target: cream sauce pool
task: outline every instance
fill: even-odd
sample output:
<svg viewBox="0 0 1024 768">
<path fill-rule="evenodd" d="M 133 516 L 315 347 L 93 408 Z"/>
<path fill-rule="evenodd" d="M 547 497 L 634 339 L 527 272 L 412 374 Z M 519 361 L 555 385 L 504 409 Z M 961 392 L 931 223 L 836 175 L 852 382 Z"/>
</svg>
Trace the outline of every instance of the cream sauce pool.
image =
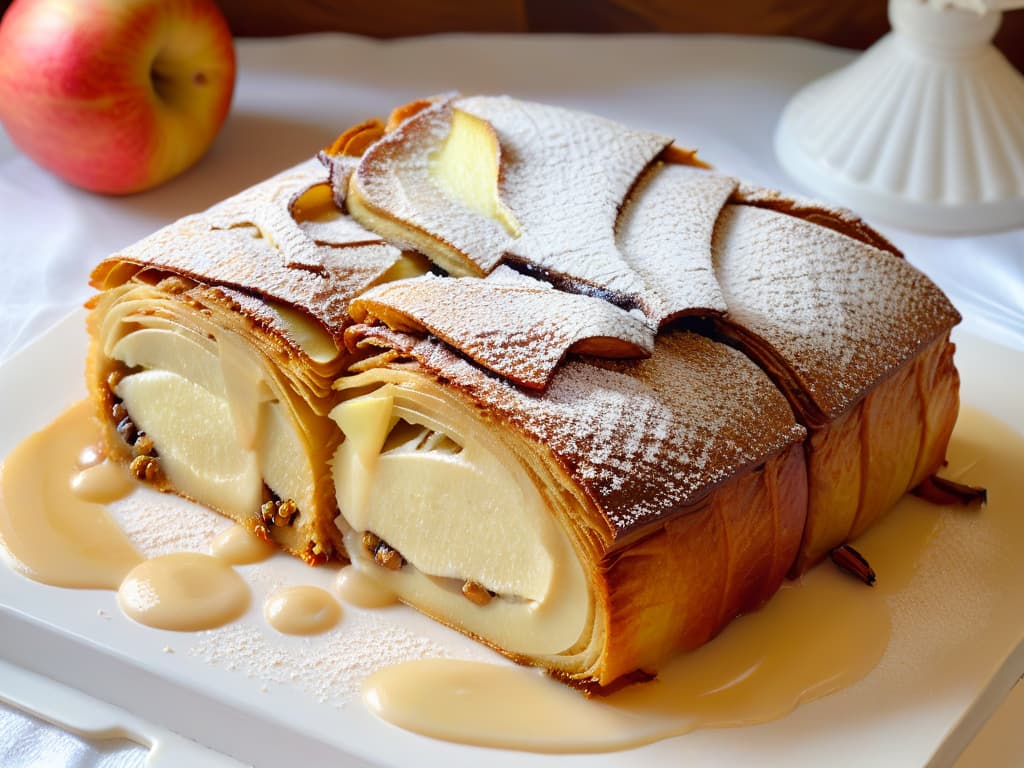
<svg viewBox="0 0 1024 768">
<path fill-rule="evenodd" d="M 277 551 L 277 547 L 273 543 L 260 538 L 243 526 L 236 524 L 224 529 L 213 538 L 210 547 L 210 553 L 224 562 L 237 565 L 257 563 L 267 559 Z"/>
<path fill-rule="evenodd" d="M 276 591 L 268 597 L 264 605 L 264 616 L 271 627 L 284 634 L 301 635 L 319 634 L 326 631 L 336 625 L 341 617 L 341 609 L 336 599 L 328 592 L 318 587 L 301 585 L 282 588 Z"/>
<path fill-rule="evenodd" d="M 855 542 L 879 576 L 872 589 L 829 566 L 814 568 L 797 582 L 788 583 L 759 610 L 734 620 L 718 637 L 693 652 L 675 657 L 652 682 L 629 686 L 608 697 L 587 699 L 542 675 L 513 666 L 440 659 L 415 661 L 380 670 L 364 681 L 363 696 L 368 707 L 384 719 L 400 727 L 435 738 L 483 746 L 541 752 L 598 752 L 624 749 L 700 729 L 751 725 L 781 718 L 799 705 L 857 683 L 879 664 L 891 639 L 892 605 L 899 602 L 944 515 L 981 516 L 990 541 L 1024 541 L 1024 518 L 1014 508 L 1024 493 L 1019 467 L 1024 466 L 1024 441 L 1016 432 L 979 411 L 964 409 L 949 449 L 950 467 L 989 487 L 989 506 L 981 510 L 944 509 L 910 496 Z M 1020 569 L 1018 557 L 987 559 L 985 583 L 1012 583 Z M 1017 596 L 993 597 L 992 621 L 1019 622 Z"/>
<path fill-rule="evenodd" d="M 0 479 L 0 540 L 10 555 L 15 569 L 32 580 L 60 587 L 117 589 L 125 575 L 143 559 L 103 505 L 83 498 L 72 490 L 71 480 L 79 473 L 78 459 L 84 450 L 95 445 L 97 436 L 90 403 L 83 401 L 70 408 L 44 429 L 31 435 L 14 448 L 4 462 Z"/>
<path fill-rule="evenodd" d="M 144 561 L 129 572 L 118 588 L 118 603 L 125 614 L 140 623 L 157 628 L 178 631 L 196 631 L 221 626 L 241 616 L 250 604 L 250 590 L 243 578 L 224 561 L 206 554 L 191 552 L 178 552 Z"/>
<path fill-rule="evenodd" d="M 396 725 L 432 737 L 486 746 L 542 752 L 594 752 L 623 749 L 703 728 L 750 725 L 780 718 L 802 703 L 854 684 L 876 666 L 888 645 L 891 626 L 886 596 L 906 581 L 935 524 L 935 513 L 924 511 L 901 529 L 894 557 L 873 555 L 870 562 L 885 577 L 872 589 L 831 567 L 813 569 L 798 583 L 788 583 L 759 610 L 733 621 L 717 638 L 692 652 L 675 657 L 652 682 L 629 686 L 608 697 L 586 698 L 549 678 L 517 667 L 438 659 L 415 661 L 377 671 L 364 683 L 364 699 L 373 712 Z"/>
<path fill-rule="evenodd" d="M 1024 539 L 1024 516 L 1002 513 L 1007 504 L 994 494 L 989 508 L 981 513 L 946 511 L 909 497 L 857 542 L 879 575 L 877 586 L 869 589 L 831 567 L 818 568 L 781 590 L 763 608 L 730 624 L 716 639 L 692 653 L 678 656 L 650 683 L 629 686 L 609 697 L 588 699 L 534 671 L 508 665 L 449 660 L 423 660 L 378 670 L 364 684 L 364 698 L 371 711 L 401 727 L 437 738 L 466 743 L 543 752 L 593 752 L 622 749 L 701 728 L 747 725 L 782 717 L 799 704 L 854 684 L 878 664 L 890 639 L 892 599 L 912 577 L 919 559 L 943 514 L 983 514 L 995 537 Z M 227 528 L 211 546 L 215 556 L 183 552 L 145 561 L 100 502 L 117 498 L 132 487 L 123 470 L 109 464 L 94 447 L 97 438 L 88 402 L 74 405 L 45 429 L 25 439 L 7 458 L 0 474 L 0 539 L 14 568 L 31 579 L 56 586 L 116 589 L 124 613 L 148 625 L 183 631 L 219 626 L 245 613 L 251 599 L 247 583 L 229 564 L 258 561 L 273 551 L 243 529 Z M 1024 462 L 1024 440 L 1001 423 L 975 411 L 964 410 L 950 449 L 951 466 L 963 467 L 980 460 L 986 471 L 976 479 L 994 489 L 1019 489 L 1018 470 Z M 302 587 L 273 594 L 263 607 L 267 620 L 283 632 L 318 632 L 336 624 L 342 612 L 328 591 Z M 350 568 L 340 570 L 335 589 L 346 602 L 363 607 L 391 605 L 395 596 Z M 988 569 L 1017 567 L 1009 560 L 985 564 Z"/>
</svg>

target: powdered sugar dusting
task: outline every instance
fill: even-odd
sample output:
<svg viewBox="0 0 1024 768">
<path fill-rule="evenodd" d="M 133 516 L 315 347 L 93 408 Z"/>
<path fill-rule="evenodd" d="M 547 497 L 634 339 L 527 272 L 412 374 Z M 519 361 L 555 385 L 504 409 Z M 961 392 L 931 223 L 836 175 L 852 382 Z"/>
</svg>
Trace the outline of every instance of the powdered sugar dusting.
<svg viewBox="0 0 1024 768">
<path fill-rule="evenodd" d="M 766 208 L 797 217 L 816 224 L 830 228 L 897 256 L 902 256 L 901 252 L 883 236 L 864 222 L 855 212 L 845 208 L 826 204 L 806 197 L 786 194 L 778 190 L 764 187 L 741 180 L 732 197 L 732 202 Z"/>
<path fill-rule="evenodd" d="M 328 171 L 328 183 L 331 185 L 335 202 L 340 209 L 346 210 L 346 203 L 347 191 L 350 178 L 358 166 L 361 157 L 341 154 L 333 155 L 325 151 L 318 152 L 317 158 Z"/>
<path fill-rule="evenodd" d="M 447 264 L 425 244 L 422 249 L 454 274 L 487 274 L 505 257 L 583 292 L 611 295 L 619 303 L 639 307 L 645 285 L 618 250 L 614 230 L 619 210 L 635 180 L 672 139 L 656 134 L 634 130 L 596 116 L 505 97 L 472 97 L 437 103 L 420 112 L 368 149 L 353 180 L 365 200 L 374 209 L 408 229 L 416 230 L 460 254 L 466 266 Z M 489 122 L 499 139 L 501 158 L 500 196 L 522 226 L 522 234 L 515 239 L 495 220 L 474 211 L 449 195 L 430 173 L 430 156 L 441 147 L 451 128 L 452 110 L 457 108 Z"/>
<path fill-rule="evenodd" d="M 425 371 L 465 394 L 489 415 L 521 431 L 528 439 L 548 448 L 573 481 L 581 486 L 605 516 L 615 538 L 679 512 L 703 498 L 717 484 L 770 457 L 804 437 L 805 431 L 795 421 L 787 402 L 762 371 L 738 351 L 689 332 L 667 332 L 660 335 L 651 359 L 634 362 L 568 360 L 558 369 L 544 395 L 528 393 L 480 369 L 434 339 L 420 339 L 377 326 L 355 326 L 349 333 L 392 347 L 415 359 Z"/>
<path fill-rule="evenodd" d="M 624 208 L 618 224 L 618 243 L 620 249 L 646 286 L 643 310 L 655 328 L 686 313 L 723 314 L 726 307 L 712 267 L 711 241 L 715 223 L 722 207 L 736 188 L 737 180 L 689 166 L 657 164 L 650 171 Z"/>
<path fill-rule="evenodd" d="M 308 312 L 327 326 L 343 327 L 348 323 L 347 306 L 349 300 L 374 281 L 397 260 L 401 252 L 362 228 L 359 235 L 349 225 L 339 225 L 326 245 L 312 239 L 294 221 L 287 209 L 295 191 L 305 188 L 325 171 L 313 160 L 272 178 L 202 213 L 185 217 L 100 263 L 93 275 L 94 282 L 101 283 L 101 275 L 121 261 L 173 271 L 202 283 L 224 285 L 281 302 Z M 317 232 L 318 239 L 326 237 L 323 231 Z"/>
<path fill-rule="evenodd" d="M 208 552 L 210 543 L 215 535 L 234 523 L 215 512 L 182 499 L 140 487 L 137 491 L 124 499 L 110 503 L 107 507 L 118 522 L 128 537 L 144 557 L 153 558 L 177 552 Z"/>
<path fill-rule="evenodd" d="M 500 223 L 476 212 L 447 194 L 433 177 L 430 168 L 430 158 L 441 146 L 451 129 L 452 119 L 451 100 L 444 100 L 425 108 L 367 149 L 351 181 L 367 205 L 405 226 L 426 233 L 432 239 L 441 241 L 460 254 L 465 264 L 452 264 L 441 260 L 424 244 L 419 248 L 451 273 L 461 275 L 485 275 L 498 264 L 512 240 Z"/>
<path fill-rule="evenodd" d="M 770 370 L 789 373 L 821 414 L 804 414 L 814 418 L 838 416 L 885 376 L 959 321 L 959 315 L 942 292 L 927 278 L 902 259 L 829 229 L 772 210 L 730 204 L 722 212 L 714 237 L 715 269 L 728 306 L 729 331 L 739 335 Z M 750 334 L 763 340 L 771 349 L 751 343 Z"/>
<path fill-rule="evenodd" d="M 358 224 L 348 216 L 339 215 L 329 221 L 304 221 L 297 225 L 308 240 L 319 246 L 365 245 L 382 242 L 381 239 Z M 319 256 L 319 263 L 323 264 L 323 259 Z"/>
<path fill-rule="evenodd" d="M 541 289 L 554 290 L 554 286 L 547 282 L 533 278 L 506 265 L 502 264 L 497 267 L 489 274 L 484 278 L 490 283 L 517 286 L 515 285 Z"/>
<path fill-rule="evenodd" d="M 358 696 L 362 682 L 372 673 L 387 666 L 425 658 L 465 658 L 467 653 L 455 654 L 448 646 L 403 626 L 401 622 L 381 614 L 346 610 L 341 624 L 326 633 L 311 637 L 291 637 L 278 635 L 268 628 L 245 623 L 237 623 L 203 633 L 188 653 L 218 667 L 273 685 L 298 688 L 319 702 L 340 707 Z"/>
<path fill-rule="evenodd" d="M 497 279 L 461 278 L 442 278 L 432 275 L 389 283 L 370 290 L 353 301 L 350 311 L 357 321 L 374 317 L 399 330 L 427 330 L 488 369 L 520 385 L 536 389 L 544 388 L 562 359 L 570 349 L 609 357 L 632 358 L 649 356 L 654 344 L 654 332 L 643 320 L 601 299 L 556 291 L 546 284 L 522 275 L 513 284 L 504 269 Z"/>
<path fill-rule="evenodd" d="M 620 207 L 638 176 L 671 141 L 670 137 L 632 129 L 593 115 L 509 98 L 484 96 L 458 99 L 455 106 L 488 121 L 497 133 L 502 152 L 501 195 L 522 226 L 523 234 L 509 246 L 509 258 L 534 265 L 545 272 L 611 295 L 632 306 L 638 306 L 645 286 L 617 249 L 614 230 Z"/>
</svg>

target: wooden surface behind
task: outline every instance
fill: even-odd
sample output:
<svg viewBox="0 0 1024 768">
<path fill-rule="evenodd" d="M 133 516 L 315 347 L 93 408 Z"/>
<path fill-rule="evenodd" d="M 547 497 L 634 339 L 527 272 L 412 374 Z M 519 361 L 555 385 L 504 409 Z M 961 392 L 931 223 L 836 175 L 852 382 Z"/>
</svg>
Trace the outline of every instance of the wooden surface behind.
<svg viewBox="0 0 1024 768">
<path fill-rule="evenodd" d="M 889 30 L 885 0 L 717 0 L 711 3 L 670 0 L 380 0 L 373 2 L 346 0 L 218 0 L 237 36 L 263 36 L 325 31 L 341 31 L 377 37 L 398 37 L 446 32 L 560 32 L 605 33 L 632 32 L 760 34 L 794 36 L 850 48 L 866 48 Z M 1006 14 L 995 42 L 1019 70 L 1024 71 L 1024 10 Z"/>
<path fill-rule="evenodd" d="M 338 31 L 377 37 L 399 37 L 448 32 L 546 33 L 551 32 L 610 33 L 630 32 L 759 34 L 793 36 L 850 48 L 866 48 L 889 30 L 885 0 L 718 0 L 709 3 L 679 0 L 376 0 L 218 0 L 236 36 L 276 36 L 322 31 Z M 1006 13 L 995 43 L 1019 70 L 1024 72 L 1024 10 Z M 0 0 L 0 11 L 5 10 L 12 0 Z"/>
</svg>

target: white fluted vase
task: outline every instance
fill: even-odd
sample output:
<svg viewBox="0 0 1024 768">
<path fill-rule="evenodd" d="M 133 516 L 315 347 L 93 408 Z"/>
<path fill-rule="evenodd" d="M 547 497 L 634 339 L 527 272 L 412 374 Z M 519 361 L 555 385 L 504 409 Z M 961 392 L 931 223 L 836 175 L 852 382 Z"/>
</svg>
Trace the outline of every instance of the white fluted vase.
<svg viewBox="0 0 1024 768">
<path fill-rule="evenodd" d="M 819 194 L 849 206 L 865 216 L 899 226 L 935 233 L 966 233 L 1001 230 L 1024 225 L 1024 79 L 990 42 L 1002 19 L 999 12 L 980 13 L 953 7 L 939 8 L 919 0 L 890 0 L 889 13 L 894 30 L 849 66 L 811 84 L 796 95 L 784 111 L 775 136 L 776 152 L 786 171 Z"/>
</svg>

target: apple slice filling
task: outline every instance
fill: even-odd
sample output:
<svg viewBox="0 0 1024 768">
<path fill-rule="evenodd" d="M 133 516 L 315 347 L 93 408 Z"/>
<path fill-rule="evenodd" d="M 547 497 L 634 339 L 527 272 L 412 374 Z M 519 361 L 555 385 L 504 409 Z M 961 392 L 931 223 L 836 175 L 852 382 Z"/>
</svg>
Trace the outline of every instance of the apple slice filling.
<svg viewBox="0 0 1024 768">
<path fill-rule="evenodd" d="M 440 148 L 430 154 L 428 160 L 429 174 L 447 195 L 479 214 L 498 222 L 512 238 L 518 238 L 522 233 L 521 227 L 512 212 L 500 198 L 499 183 L 501 172 L 501 148 L 495 131 L 488 122 L 462 110 L 452 109 L 450 132 Z"/>
<path fill-rule="evenodd" d="M 307 505 L 312 495 L 312 468 L 293 461 L 304 453 L 279 400 L 274 399 L 266 380 L 237 357 L 229 337 L 200 344 L 168 329 L 144 329 L 124 337 L 114 346 L 112 357 L 140 370 L 123 377 L 115 389 L 135 424 L 149 436 L 160 455 L 161 468 L 172 485 L 188 496 L 239 516 L 248 516 L 261 506 L 264 478 L 277 497 L 293 499 L 300 507 Z"/>
<path fill-rule="evenodd" d="M 616 243 L 615 226 L 621 210 L 637 180 L 671 142 L 669 137 L 641 131 L 583 113 L 501 97 L 472 97 L 441 100 L 419 111 L 367 149 L 344 190 L 349 210 L 354 219 L 394 242 L 409 242 L 452 276 L 486 276 L 503 260 L 575 292 L 608 298 L 627 308 L 644 306 L 649 289 Z"/>
<path fill-rule="evenodd" d="M 332 463 L 346 547 L 355 565 L 392 589 L 403 601 L 451 625 L 517 655 L 560 654 L 588 640 L 592 598 L 572 541 L 552 514 L 534 478 L 510 447 L 500 442 L 466 406 L 437 391 L 431 392 L 382 380 L 375 370 L 346 382 L 351 396 L 330 413 L 345 435 Z M 380 386 L 358 389 L 368 379 Z"/>
<path fill-rule="evenodd" d="M 207 322 L 199 312 L 184 317 L 178 302 L 157 300 L 163 312 L 138 312 L 147 301 L 125 299 L 106 316 L 101 330 L 105 353 L 117 372 L 109 382 L 118 416 L 125 415 L 125 439 L 138 455 L 140 434 L 146 437 L 142 452 L 157 462 L 162 479 L 179 493 L 214 508 L 237 520 L 280 527 L 303 523 L 301 514 L 315 506 L 316 471 L 297 412 L 303 405 L 281 382 L 252 344 L 231 331 Z M 339 352 L 324 334 L 292 310 L 281 308 L 278 314 L 291 336 L 301 343 L 313 360 L 328 360 Z M 266 504 L 268 497 L 273 505 L 271 519 L 267 520 Z M 134 290 L 148 295 L 152 289 L 141 285 Z"/>
</svg>

